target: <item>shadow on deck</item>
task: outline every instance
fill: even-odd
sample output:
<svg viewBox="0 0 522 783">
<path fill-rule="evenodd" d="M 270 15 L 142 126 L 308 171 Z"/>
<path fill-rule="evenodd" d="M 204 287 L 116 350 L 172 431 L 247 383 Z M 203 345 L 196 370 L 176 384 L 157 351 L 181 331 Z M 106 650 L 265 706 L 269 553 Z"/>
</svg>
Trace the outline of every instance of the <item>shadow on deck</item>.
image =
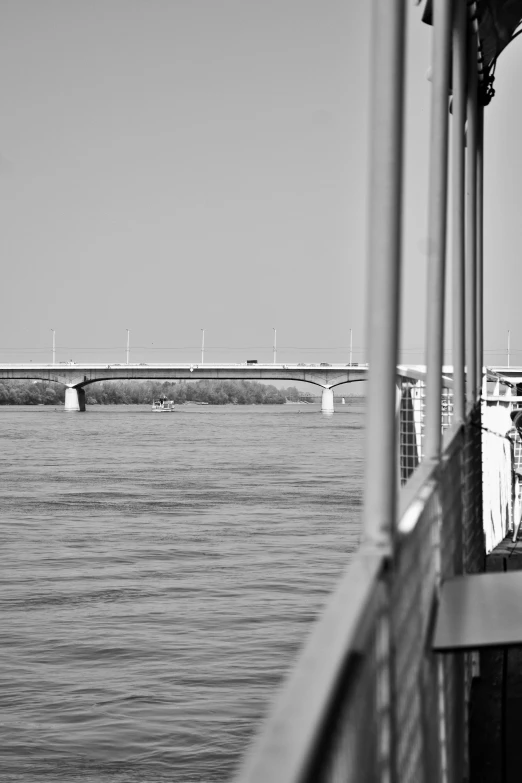
<svg viewBox="0 0 522 783">
<path fill-rule="evenodd" d="M 502 711 L 501 707 L 502 685 L 502 666 L 503 654 L 500 649 L 481 651 L 480 656 L 480 677 L 473 681 L 471 696 L 470 723 L 470 783 L 503 783 L 502 772 L 502 753 L 501 730 Z M 522 779 L 522 649 L 512 647 L 507 654 L 507 702 L 506 739 L 507 749 L 505 782 L 510 783 L 519 783 Z M 486 559 L 486 571 L 495 572 L 504 570 L 504 561 L 508 571 L 522 570 L 522 539 L 513 544 L 510 538 L 505 538 Z"/>
</svg>

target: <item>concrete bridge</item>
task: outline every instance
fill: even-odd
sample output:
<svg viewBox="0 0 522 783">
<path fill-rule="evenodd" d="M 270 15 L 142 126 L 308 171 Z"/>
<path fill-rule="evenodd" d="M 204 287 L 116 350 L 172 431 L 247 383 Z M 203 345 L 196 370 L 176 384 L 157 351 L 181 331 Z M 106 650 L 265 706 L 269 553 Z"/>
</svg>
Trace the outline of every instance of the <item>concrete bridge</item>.
<svg viewBox="0 0 522 783">
<path fill-rule="evenodd" d="M 322 387 L 322 412 L 333 413 L 333 388 L 342 384 L 365 381 L 368 375 L 368 365 L 340 364 L 307 364 L 301 363 L 267 364 L 237 363 L 233 364 L 197 363 L 164 364 L 76 363 L 71 361 L 57 364 L 24 363 L 0 365 L 0 381 L 17 379 L 49 381 L 66 385 L 65 411 L 85 411 L 85 387 L 92 383 L 108 380 L 237 380 L 241 379 L 261 381 L 280 380 L 306 382 Z"/>
</svg>

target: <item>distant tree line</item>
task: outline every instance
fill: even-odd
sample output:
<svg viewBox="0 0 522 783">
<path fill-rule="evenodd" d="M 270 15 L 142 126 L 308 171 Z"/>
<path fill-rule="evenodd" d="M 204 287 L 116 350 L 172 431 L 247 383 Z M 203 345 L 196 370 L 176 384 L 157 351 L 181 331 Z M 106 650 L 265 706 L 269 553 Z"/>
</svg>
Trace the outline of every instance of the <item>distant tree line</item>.
<svg viewBox="0 0 522 783">
<path fill-rule="evenodd" d="M 61 384 L 43 382 L 23 381 L 0 381 L 0 405 L 28 405 L 47 404 L 51 405 L 55 404 L 64 403 L 65 389 Z"/>
<path fill-rule="evenodd" d="M 254 381 L 237 380 L 231 381 L 200 380 L 193 382 L 182 381 L 177 383 L 150 381 L 107 381 L 90 384 L 85 387 L 87 405 L 100 404 L 150 404 L 152 400 L 164 396 L 178 404 L 189 402 L 205 402 L 211 404 L 283 404 L 287 401 L 294 402 L 311 399 L 313 395 L 298 391 L 296 387 L 281 389 Z M 37 381 L 2 381 L 0 385 L 0 405 L 55 405 L 64 403 L 65 387 L 60 384 Z"/>
</svg>

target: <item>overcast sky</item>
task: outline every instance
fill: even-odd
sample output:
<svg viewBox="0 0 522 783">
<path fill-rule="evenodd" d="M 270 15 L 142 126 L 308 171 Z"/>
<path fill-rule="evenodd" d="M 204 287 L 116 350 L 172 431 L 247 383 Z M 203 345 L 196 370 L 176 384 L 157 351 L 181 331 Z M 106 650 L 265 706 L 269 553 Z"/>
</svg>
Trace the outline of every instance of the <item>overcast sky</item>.
<svg viewBox="0 0 522 783">
<path fill-rule="evenodd" d="M 3 275 L 0 297 L 0 360 L 51 359 L 51 328 L 55 328 L 59 359 L 124 360 L 127 327 L 131 332 L 131 361 L 197 361 L 203 327 L 208 361 L 271 360 L 275 326 L 281 361 L 348 361 L 349 329 L 353 328 L 354 360 L 364 360 L 365 259 L 368 115 L 369 1 L 343 0 L 0 0 L 0 81 L 2 120 L 0 127 L 0 241 Z M 522 39 L 504 53 L 497 68 L 496 97 L 486 112 L 486 357 L 492 363 L 502 361 L 508 328 L 512 330 L 513 360 L 522 364 L 520 245 L 520 87 Z M 405 275 L 403 361 L 422 363 L 424 334 L 427 159 L 430 83 L 426 80 L 432 31 L 420 23 L 420 11 L 409 3 L 410 27 L 408 54 L 407 169 L 404 252 Z"/>
</svg>

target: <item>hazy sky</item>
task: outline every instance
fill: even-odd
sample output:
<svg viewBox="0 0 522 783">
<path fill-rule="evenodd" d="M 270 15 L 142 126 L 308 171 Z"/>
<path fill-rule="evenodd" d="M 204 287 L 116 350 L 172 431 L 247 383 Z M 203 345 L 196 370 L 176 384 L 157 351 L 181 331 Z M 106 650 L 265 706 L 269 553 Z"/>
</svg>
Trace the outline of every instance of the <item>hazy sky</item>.
<svg viewBox="0 0 522 783">
<path fill-rule="evenodd" d="M 353 328 L 354 360 L 364 360 L 365 259 L 370 3 L 362 0 L 77 0 L 0 0 L 0 83 L 2 114 L 0 138 L 0 244 L 4 271 L 0 297 L 0 360 L 50 359 L 51 328 L 56 329 L 58 359 L 123 360 L 127 327 L 131 330 L 132 360 L 197 361 L 203 326 L 208 361 L 270 360 L 274 326 L 281 360 L 348 360 L 349 328 Z M 522 334 L 518 331 L 522 272 L 518 259 L 520 243 L 520 92 L 521 38 L 499 59 L 495 98 L 486 114 L 486 350 L 501 350 L 510 328 L 514 361 L 522 362 Z M 426 79 L 432 31 L 420 23 L 420 11 L 409 3 L 410 27 L 408 54 L 407 173 L 404 254 L 405 274 L 403 360 L 421 364 L 424 333 L 427 159 L 430 85 Z M 491 363 L 502 360 L 502 353 L 486 354 Z"/>
</svg>

